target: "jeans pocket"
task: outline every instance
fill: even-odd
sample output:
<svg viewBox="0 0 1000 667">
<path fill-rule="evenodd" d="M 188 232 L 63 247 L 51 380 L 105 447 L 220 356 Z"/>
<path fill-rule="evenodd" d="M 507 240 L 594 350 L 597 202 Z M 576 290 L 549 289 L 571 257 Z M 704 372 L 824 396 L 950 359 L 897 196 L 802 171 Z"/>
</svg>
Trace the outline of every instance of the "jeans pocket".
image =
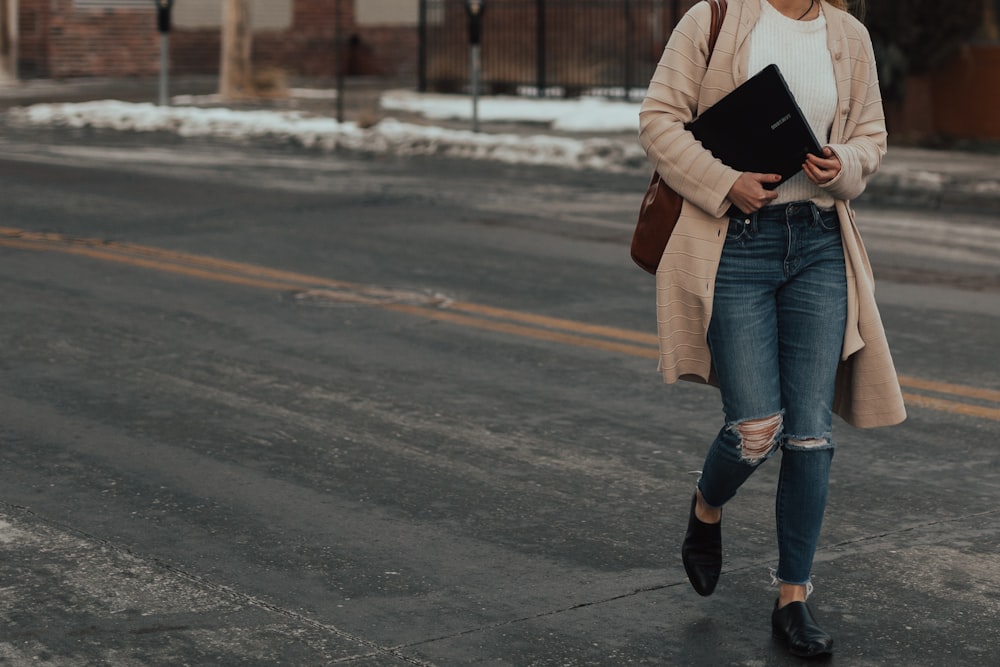
<svg viewBox="0 0 1000 667">
<path fill-rule="evenodd" d="M 839 217 L 835 209 L 834 211 L 820 211 L 818 218 L 820 227 L 825 231 L 834 231 L 839 230 L 840 226 Z"/>
<path fill-rule="evenodd" d="M 734 242 L 748 240 L 752 237 L 751 230 L 752 224 L 745 218 L 730 217 L 726 238 L 726 242 Z"/>
</svg>

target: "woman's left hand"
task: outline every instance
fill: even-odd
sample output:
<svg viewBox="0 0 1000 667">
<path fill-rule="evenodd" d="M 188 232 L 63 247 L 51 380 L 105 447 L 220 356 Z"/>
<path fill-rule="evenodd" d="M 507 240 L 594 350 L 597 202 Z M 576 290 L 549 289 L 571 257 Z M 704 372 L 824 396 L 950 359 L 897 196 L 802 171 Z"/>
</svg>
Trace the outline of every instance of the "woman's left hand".
<svg viewBox="0 0 1000 667">
<path fill-rule="evenodd" d="M 807 155 L 806 161 L 803 165 L 803 169 L 809 180 L 818 185 L 823 185 L 831 181 L 837 177 L 842 169 L 842 164 L 840 160 L 830 147 L 824 147 L 822 151 L 822 156 L 818 156 L 811 154 Z"/>
</svg>

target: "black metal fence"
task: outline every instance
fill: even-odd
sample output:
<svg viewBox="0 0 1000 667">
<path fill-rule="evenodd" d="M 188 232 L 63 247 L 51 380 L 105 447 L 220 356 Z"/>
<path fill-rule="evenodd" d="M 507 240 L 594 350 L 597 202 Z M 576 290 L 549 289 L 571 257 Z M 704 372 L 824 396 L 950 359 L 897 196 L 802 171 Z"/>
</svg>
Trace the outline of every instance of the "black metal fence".
<svg viewBox="0 0 1000 667">
<path fill-rule="evenodd" d="M 676 17 L 692 5 L 694 0 L 486 0 L 482 23 L 481 64 L 481 90 L 486 93 L 562 97 L 574 97 L 584 93 L 629 99 L 643 94 Z M 418 73 L 421 91 L 458 92 L 468 90 L 470 78 L 470 51 L 466 0 L 420 0 L 420 50 Z"/>
</svg>

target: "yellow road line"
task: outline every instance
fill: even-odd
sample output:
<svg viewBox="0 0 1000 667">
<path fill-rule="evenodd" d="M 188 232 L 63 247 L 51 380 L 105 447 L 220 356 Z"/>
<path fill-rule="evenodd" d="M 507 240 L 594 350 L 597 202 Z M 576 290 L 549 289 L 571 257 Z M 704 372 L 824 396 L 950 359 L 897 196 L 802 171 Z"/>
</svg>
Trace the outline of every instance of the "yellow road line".
<svg viewBox="0 0 1000 667">
<path fill-rule="evenodd" d="M 399 304 L 383 304 L 381 307 L 398 312 L 402 312 L 423 317 L 496 332 L 506 333 L 528 338 L 553 342 L 654 359 L 659 355 L 655 348 L 643 347 L 610 341 L 558 332 L 545 329 L 534 328 L 518 324 L 469 316 L 438 309 L 433 310 L 422 307 Z"/>
<path fill-rule="evenodd" d="M 0 227 L 0 236 L 49 245 L 55 250 L 63 246 L 75 247 L 79 246 L 105 250 L 109 259 L 139 255 L 158 259 L 177 264 L 211 268 L 237 273 L 246 273 L 294 283 L 283 289 L 293 289 L 297 284 L 310 287 L 332 287 L 354 292 L 371 291 L 373 286 L 330 279 L 256 265 L 219 259 L 153 247 L 110 241 L 71 237 L 59 234 L 31 232 L 10 228 Z M 606 326 L 591 325 L 577 321 L 557 318 L 452 300 L 448 305 L 450 309 L 482 315 L 493 318 L 510 320 L 549 328 L 654 345 L 658 342 L 655 335 Z"/>
<path fill-rule="evenodd" d="M 909 388 L 976 399 L 1000 403 L 1000 391 L 971 387 L 948 383 L 927 380 L 905 375 L 899 375 L 900 384 Z"/>
<path fill-rule="evenodd" d="M 563 330 L 652 345 L 657 345 L 658 340 L 656 335 L 600 325 L 592 325 L 581 322 L 503 309 L 471 303 L 454 302 L 448 305 L 452 309 L 500 319 L 506 319 L 548 328 Z"/>
<path fill-rule="evenodd" d="M 965 403 L 905 392 L 903 393 L 904 401 L 908 404 L 940 411 L 1000 421 L 1000 409 Z"/>
<path fill-rule="evenodd" d="M 182 275 L 195 278 L 276 291 L 294 291 L 319 297 L 364 304 L 439 321 L 528 338 L 650 359 L 657 359 L 657 336 L 653 334 L 465 302 L 434 299 L 364 284 L 354 283 L 148 246 L 83 238 L 0 227 L 0 246 L 24 250 L 53 251 Z M 1000 391 L 942 382 L 901 375 L 899 381 L 903 388 L 985 402 L 1000 403 Z M 940 411 L 1000 421 L 1000 408 L 956 401 L 906 391 L 904 398 L 909 404 Z"/>
<path fill-rule="evenodd" d="M 141 258 L 122 255 L 118 256 L 89 247 L 65 246 L 52 246 L 45 248 L 36 243 L 5 239 L 0 239 L 0 246 L 39 251 L 54 251 L 82 256 L 140 267 L 165 271 L 197 278 L 268 289 L 289 290 L 289 284 L 243 276 L 225 274 L 197 268 L 170 264 Z"/>
<path fill-rule="evenodd" d="M 319 286 L 349 289 L 360 287 L 356 284 L 270 268 L 258 265 L 219 259 L 160 248 L 110 241 L 72 237 L 60 234 L 31 232 L 10 228 L 0 227 L 0 241 L 15 240 L 36 244 L 38 249 L 90 248 L 102 253 L 103 257 L 117 261 L 116 257 L 148 257 L 168 263 L 246 274 L 310 286 Z M 291 289 L 291 285 L 282 289 Z"/>
</svg>

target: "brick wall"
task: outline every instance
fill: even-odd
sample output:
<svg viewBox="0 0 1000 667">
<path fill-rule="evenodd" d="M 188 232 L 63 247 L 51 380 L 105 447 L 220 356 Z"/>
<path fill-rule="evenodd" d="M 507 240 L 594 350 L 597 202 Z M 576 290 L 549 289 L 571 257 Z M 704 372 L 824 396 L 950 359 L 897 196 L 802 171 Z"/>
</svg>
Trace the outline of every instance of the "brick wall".
<svg viewBox="0 0 1000 667">
<path fill-rule="evenodd" d="M 360 45 L 356 56 L 362 64 L 360 74 L 367 73 L 367 70 L 383 75 L 416 77 L 419 35 L 415 28 L 368 27 L 359 30 Z"/>
<path fill-rule="evenodd" d="M 51 12 L 50 3 L 37 0 L 20 0 L 18 19 L 19 41 L 18 47 L 19 55 L 19 74 L 23 77 L 46 76 L 48 71 L 48 25 Z"/>
<path fill-rule="evenodd" d="M 96 75 L 101 76 L 139 76 L 156 74 L 159 66 L 159 44 L 155 22 L 155 8 L 151 2 L 149 8 L 82 9 L 75 6 L 72 0 L 47 0 L 51 8 L 47 26 L 47 46 L 48 76 L 56 78 Z M 30 3 L 22 0 L 22 5 Z M 35 1 L 29 4 L 42 4 Z"/>
<path fill-rule="evenodd" d="M 221 36 L 220 30 L 175 30 L 170 33 L 170 48 L 171 70 L 174 74 L 217 74 L 220 66 Z"/>
<path fill-rule="evenodd" d="M 152 76 L 159 72 L 159 44 L 154 7 L 87 10 L 74 6 L 73 0 L 20 0 L 20 70 L 22 76 L 56 78 L 90 76 Z M 331 77 L 337 73 L 336 20 L 331 0 L 294 0 L 292 25 L 288 30 L 255 32 L 253 47 L 254 67 L 277 66 L 292 75 Z M 341 55 L 347 75 L 389 75 L 410 74 L 415 71 L 417 32 L 415 28 L 358 28 L 354 26 L 353 0 L 341 0 L 344 47 Z M 219 69 L 221 39 L 219 29 L 174 29 L 170 35 L 171 71 L 175 74 L 216 74 Z"/>
</svg>

